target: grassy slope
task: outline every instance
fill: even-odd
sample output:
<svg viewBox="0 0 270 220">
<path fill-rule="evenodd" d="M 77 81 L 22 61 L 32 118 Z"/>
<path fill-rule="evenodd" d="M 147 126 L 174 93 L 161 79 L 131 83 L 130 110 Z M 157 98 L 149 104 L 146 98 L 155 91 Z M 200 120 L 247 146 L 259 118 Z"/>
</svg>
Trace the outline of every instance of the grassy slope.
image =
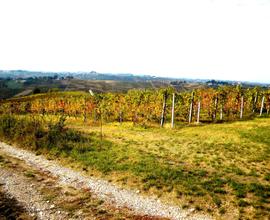
<svg viewBox="0 0 270 220">
<path fill-rule="evenodd" d="M 113 143 L 113 146 L 96 154 L 88 154 L 81 158 L 87 164 L 94 167 L 110 176 L 112 180 L 121 182 L 125 184 L 135 185 L 147 193 L 152 192 L 159 195 L 165 199 L 173 200 L 185 207 L 194 204 L 198 210 L 202 209 L 211 212 L 218 210 L 225 218 L 245 217 L 258 218 L 269 215 L 270 211 L 269 201 L 270 195 L 270 119 L 257 119 L 252 121 L 247 121 L 224 124 L 215 124 L 203 126 L 187 127 L 175 130 L 154 128 L 150 129 L 145 129 L 126 124 L 121 125 L 115 124 L 106 125 L 104 129 L 105 138 Z M 75 121 L 70 121 L 70 127 L 87 132 L 98 132 L 98 128 L 88 127 Z"/>
<path fill-rule="evenodd" d="M 84 132 L 83 136 L 91 138 L 84 141 L 71 138 L 65 145 L 44 150 L 40 149 L 40 153 L 48 153 L 64 159 L 65 163 L 87 171 L 93 175 L 100 175 L 123 186 L 138 188 L 145 194 L 155 194 L 164 200 L 171 201 L 184 207 L 194 207 L 198 210 L 211 213 L 224 219 L 232 219 L 243 218 L 258 219 L 267 218 L 270 213 L 269 199 L 270 195 L 270 119 L 265 118 L 246 121 L 222 124 L 213 124 L 202 126 L 190 126 L 172 130 L 168 129 L 134 127 L 131 123 L 116 124 L 106 124 L 103 129 L 105 135 L 101 144 L 99 138 L 99 127 L 83 124 L 82 120 L 70 118 L 67 122 L 67 127 Z M 17 143 L 26 143 L 33 140 L 25 137 L 20 137 L 26 140 Z"/>
</svg>

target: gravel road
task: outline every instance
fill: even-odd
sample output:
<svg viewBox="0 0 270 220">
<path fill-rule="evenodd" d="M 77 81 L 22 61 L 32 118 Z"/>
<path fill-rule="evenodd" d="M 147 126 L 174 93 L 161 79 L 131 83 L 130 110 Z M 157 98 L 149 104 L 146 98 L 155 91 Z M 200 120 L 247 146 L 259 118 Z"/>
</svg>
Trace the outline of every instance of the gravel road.
<svg viewBox="0 0 270 220">
<path fill-rule="evenodd" d="M 90 188 L 91 192 L 95 194 L 99 198 L 104 200 L 118 207 L 126 207 L 132 210 L 136 214 L 169 218 L 174 220 L 187 219 L 196 219 L 201 220 L 212 219 L 208 216 L 197 215 L 194 211 L 194 209 L 190 209 L 184 210 L 176 206 L 162 203 L 159 200 L 152 197 L 147 197 L 140 195 L 134 190 L 129 190 L 123 189 L 107 181 L 85 176 L 81 173 L 65 167 L 61 166 L 54 161 L 50 161 L 41 155 L 37 156 L 34 153 L 11 146 L 4 143 L 0 142 L 0 149 L 9 155 L 20 159 L 24 161 L 29 165 L 38 169 L 44 172 L 50 172 L 50 174 L 58 178 L 61 184 L 69 185 L 78 188 Z"/>
<path fill-rule="evenodd" d="M 31 184 L 27 184 L 27 179 L 21 176 L 1 168 L 0 169 L 0 183 L 3 184 L 3 187 L 10 197 L 14 197 L 17 201 L 24 205 L 25 209 L 32 214 L 33 219 L 40 219 L 61 220 L 68 219 L 67 215 L 63 211 L 57 210 L 55 206 L 46 202 L 40 194 Z"/>
</svg>

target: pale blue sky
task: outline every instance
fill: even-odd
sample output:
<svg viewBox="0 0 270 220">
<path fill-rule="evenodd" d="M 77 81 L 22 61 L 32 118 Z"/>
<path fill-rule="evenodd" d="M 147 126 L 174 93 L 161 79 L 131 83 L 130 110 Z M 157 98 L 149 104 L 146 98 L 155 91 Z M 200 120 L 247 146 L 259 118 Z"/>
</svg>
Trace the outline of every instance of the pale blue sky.
<svg viewBox="0 0 270 220">
<path fill-rule="evenodd" d="M 0 0 L 0 69 L 19 69 L 53 71 L 92 71 L 118 73 L 149 74 L 163 76 L 198 78 L 208 78 L 270 82 L 270 0 L 264 0 L 106 0 Z"/>
</svg>

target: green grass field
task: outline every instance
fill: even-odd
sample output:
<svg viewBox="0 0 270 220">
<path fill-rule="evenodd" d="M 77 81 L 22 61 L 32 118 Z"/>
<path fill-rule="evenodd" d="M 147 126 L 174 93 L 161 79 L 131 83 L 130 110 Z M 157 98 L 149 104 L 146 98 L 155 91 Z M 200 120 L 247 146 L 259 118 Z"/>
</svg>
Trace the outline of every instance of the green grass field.
<svg viewBox="0 0 270 220">
<path fill-rule="evenodd" d="M 148 195 L 157 195 L 161 200 L 173 202 L 184 208 L 193 207 L 198 211 L 210 213 L 217 218 L 226 219 L 267 219 L 270 213 L 270 118 L 260 118 L 250 121 L 244 121 L 231 123 L 185 126 L 176 129 L 164 128 L 144 128 L 127 123 L 115 123 L 103 125 L 103 137 L 100 141 L 100 127 L 88 123 L 84 124 L 81 119 L 70 118 L 65 122 L 69 132 L 62 138 L 62 142 L 52 142 L 49 148 L 34 148 L 40 153 L 44 153 L 53 158 L 57 156 L 64 163 L 87 172 L 91 175 L 105 178 L 124 187 L 140 189 L 141 193 Z M 20 141 L 25 146 L 34 139 L 30 138 L 24 142 Z M 13 143 L 22 137 L 12 138 Z M 20 116 L 20 118 L 28 118 L 28 116 Z"/>
<path fill-rule="evenodd" d="M 140 187 L 142 191 L 154 193 L 167 200 L 172 200 L 185 207 L 195 205 L 196 209 L 211 212 L 218 212 L 225 216 L 230 217 L 261 218 L 270 214 L 269 200 L 270 196 L 270 119 L 256 119 L 252 121 L 233 122 L 234 123 L 184 127 L 176 130 L 168 129 L 134 127 L 130 124 L 113 124 L 107 125 L 103 128 L 106 140 L 112 142 L 113 146 L 103 151 L 104 155 L 100 152 L 96 161 L 91 153 L 84 161 L 104 173 L 112 174 L 112 179 Z M 87 132 L 98 132 L 98 128 L 93 128 L 71 121 L 69 127 Z"/>
</svg>

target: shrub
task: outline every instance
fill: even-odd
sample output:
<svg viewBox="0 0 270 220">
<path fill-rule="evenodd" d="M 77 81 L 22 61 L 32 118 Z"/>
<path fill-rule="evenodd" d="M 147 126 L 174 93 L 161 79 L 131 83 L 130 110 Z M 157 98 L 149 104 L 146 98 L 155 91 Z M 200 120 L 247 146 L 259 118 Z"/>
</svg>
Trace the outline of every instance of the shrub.
<svg viewBox="0 0 270 220">
<path fill-rule="evenodd" d="M 16 126 L 16 122 L 17 122 L 16 120 L 13 116 L 9 115 L 4 115 L 0 117 L 0 135 L 5 137 L 8 138 L 12 138 L 13 135 L 15 131 Z"/>
<path fill-rule="evenodd" d="M 63 135 L 65 123 L 66 118 L 63 116 L 61 116 L 58 122 L 54 124 L 55 123 L 49 123 L 48 128 L 48 133 L 47 137 L 48 141 L 48 147 L 51 147 L 55 145 L 55 144 L 63 139 Z"/>
</svg>

